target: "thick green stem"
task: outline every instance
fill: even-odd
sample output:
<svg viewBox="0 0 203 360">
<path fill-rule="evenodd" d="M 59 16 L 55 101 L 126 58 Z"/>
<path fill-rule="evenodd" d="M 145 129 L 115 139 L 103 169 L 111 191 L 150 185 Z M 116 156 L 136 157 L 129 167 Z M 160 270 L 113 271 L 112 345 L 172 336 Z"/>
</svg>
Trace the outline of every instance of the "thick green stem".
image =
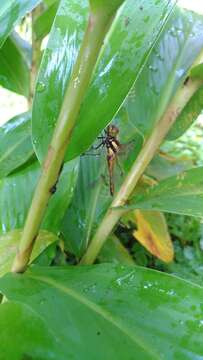
<svg viewBox="0 0 203 360">
<path fill-rule="evenodd" d="M 116 210 L 112 208 L 124 206 L 135 188 L 138 181 L 155 154 L 166 135 L 180 113 L 190 99 L 202 84 L 202 82 L 198 80 L 195 81 L 189 80 L 189 82 L 179 90 L 162 118 L 154 129 L 152 133 L 144 145 L 129 173 L 112 203 L 111 207 L 107 212 L 103 220 L 94 236 L 86 253 L 80 263 L 83 264 L 92 264 L 95 260 L 101 248 L 105 242 L 123 213 L 123 210 Z"/>
<path fill-rule="evenodd" d="M 101 10 L 90 14 L 88 24 L 81 47 L 64 99 L 61 110 L 49 149 L 43 165 L 42 172 L 39 182 L 35 191 L 31 206 L 27 217 L 18 252 L 12 268 L 12 272 L 23 272 L 28 264 L 35 240 L 38 234 L 39 228 L 45 212 L 47 204 L 51 195 L 53 187 L 56 183 L 59 177 L 65 154 L 73 129 L 75 125 L 82 101 L 88 86 L 105 36 L 111 24 L 113 17 L 112 13 L 110 16 Z"/>
</svg>

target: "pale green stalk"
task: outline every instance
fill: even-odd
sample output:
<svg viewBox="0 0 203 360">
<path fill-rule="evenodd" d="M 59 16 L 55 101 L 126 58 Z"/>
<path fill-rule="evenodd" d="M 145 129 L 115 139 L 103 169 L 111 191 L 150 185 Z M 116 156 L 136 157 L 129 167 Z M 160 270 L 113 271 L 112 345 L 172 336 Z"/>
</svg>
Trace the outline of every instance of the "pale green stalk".
<svg viewBox="0 0 203 360">
<path fill-rule="evenodd" d="M 109 28 L 119 6 L 124 1 L 122 0 L 114 0 L 113 7 L 113 11 L 109 11 L 110 5 L 106 2 L 107 11 L 104 6 L 102 7 L 103 2 L 98 1 L 98 8 L 93 6 L 89 17 L 89 21 L 80 50 L 68 87 L 66 91 L 63 103 L 50 146 L 49 145 L 48 153 L 44 162 L 40 179 L 36 188 L 30 209 L 26 221 L 19 247 L 19 250 L 14 261 L 12 269 L 13 272 L 23 272 L 28 264 L 35 240 L 38 234 L 40 225 L 42 221 L 47 205 L 51 195 L 53 186 L 55 185 L 59 177 L 64 158 L 71 136 L 74 127 L 76 122 L 83 98 L 87 89 L 105 36 Z M 94 5 L 97 1 L 91 1 Z M 116 6 L 116 1 L 119 4 Z"/>
</svg>

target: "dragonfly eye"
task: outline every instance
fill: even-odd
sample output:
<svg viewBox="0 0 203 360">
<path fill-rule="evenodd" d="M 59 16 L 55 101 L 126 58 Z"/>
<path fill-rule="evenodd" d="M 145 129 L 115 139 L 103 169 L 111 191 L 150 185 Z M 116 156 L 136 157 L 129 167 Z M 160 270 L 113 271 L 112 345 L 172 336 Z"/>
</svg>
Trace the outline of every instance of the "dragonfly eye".
<svg viewBox="0 0 203 360">
<path fill-rule="evenodd" d="M 119 131 L 119 129 L 114 125 L 109 125 L 108 128 L 108 132 L 109 136 L 116 137 L 118 135 Z"/>
</svg>

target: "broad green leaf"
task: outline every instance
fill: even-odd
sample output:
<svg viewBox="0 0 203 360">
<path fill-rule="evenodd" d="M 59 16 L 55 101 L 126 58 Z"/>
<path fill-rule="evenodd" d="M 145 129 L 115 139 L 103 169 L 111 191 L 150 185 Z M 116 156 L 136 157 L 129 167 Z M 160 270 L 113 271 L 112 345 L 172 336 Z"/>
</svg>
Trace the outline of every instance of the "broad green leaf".
<svg viewBox="0 0 203 360">
<path fill-rule="evenodd" d="M 42 39 L 48 34 L 51 28 L 54 18 L 56 14 L 57 9 L 59 5 L 59 1 L 57 0 L 49 7 L 38 17 L 34 23 L 34 28 L 35 35 L 37 40 Z"/>
<path fill-rule="evenodd" d="M 15 31 L 14 30 L 10 36 L 15 41 L 16 45 L 21 53 L 26 63 L 29 68 L 30 69 L 31 69 L 32 63 L 32 47 L 30 43 L 26 40 L 25 40 Z"/>
<path fill-rule="evenodd" d="M 203 80 L 203 63 L 200 64 L 192 68 L 190 72 L 190 77 L 193 79 L 199 79 Z"/>
<path fill-rule="evenodd" d="M 59 0 L 43 0 L 44 4 L 48 7 L 52 6 L 54 3 L 58 1 Z"/>
<path fill-rule="evenodd" d="M 182 172 L 192 167 L 193 165 L 192 161 L 189 158 L 188 160 L 184 158 L 179 158 L 169 155 L 165 153 L 160 153 L 153 158 L 151 162 L 148 166 L 145 173 L 149 176 L 159 181 L 171 176 L 178 175 L 178 173 Z"/>
<path fill-rule="evenodd" d="M 8 36 L 18 22 L 29 12 L 41 2 L 41 0 L 1 0 L 0 7 L 0 47 L 1 47 Z"/>
<path fill-rule="evenodd" d="M 4 358 L 8 358 L 8 354 L 19 354 L 18 360 L 22 358 L 24 351 L 36 359 L 41 355 L 43 359 L 93 359 L 97 360 L 110 359 L 114 360 L 133 359 L 151 360 L 156 359 L 181 359 L 188 360 L 201 359 L 203 355 L 203 345 L 202 341 L 203 331 L 202 323 L 203 313 L 201 300 L 203 296 L 203 288 L 169 275 L 144 268 L 105 264 L 93 266 L 43 268 L 33 267 L 24 274 L 8 274 L 0 279 L 0 289 L 10 303 L 1 306 L 1 319 L 4 318 L 5 305 L 8 307 L 5 312 L 9 320 L 13 314 L 15 321 L 6 323 L 6 329 L 4 333 L 5 321 L 0 321 L 0 333 L 5 334 L 1 343 L 1 348 L 5 349 Z M 23 311 L 15 316 L 13 306 L 16 311 L 16 302 L 33 315 L 31 323 L 29 315 L 23 339 L 24 346 L 19 342 L 12 342 L 11 348 L 11 331 L 22 324 Z M 36 340 L 39 329 L 34 327 L 35 323 L 39 324 L 39 319 L 43 321 L 44 327 L 40 328 L 40 337 Z M 46 338 L 50 339 L 52 333 L 51 352 L 46 356 L 47 345 Z"/>
<path fill-rule="evenodd" d="M 23 227 L 28 210 L 31 203 L 32 196 L 40 174 L 40 168 L 37 162 L 30 165 L 25 166 L 19 171 L 5 178 L 0 181 L 0 233 L 5 233 L 14 229 L 18 229 Z M 47 230 L 54 233 L 58 233 L 66 209 L 72 197 L 77 177 L 78 160 L 68 162 L 64 167 L 57 187 L 57 191 L 53 194 L 48 206 L 44 220 L 41 226 L 42 229 Z"/>
<path fill-rule="evenodd" d="M 99 13 L 101 12 L 106 15 L 109 16 L 115 15 L 115 13 L 118 9 L 124 2 L 126 0 L 114 0 L 110 2 L 108 1 L 110 0 L 89 0 L 90 6 L 92 12 Z"/>
<path fill-rule="evenodd" d="M 126 0 L 119 12 L 106 39 L 89 88 L 82 105 L 77 124 L 74 130 L 66 159 L 71 159 L 84 151 L 92 144 L 96 137 L 106 126 L 116 114 L 132 86 L 162 27 L 165 23 L 174 5 L 175 0 L 167 1 L 146 0 L 140 5 L 140 1 Z M 88 16 L 88 0 L 79 1 L 75 0 L 62 0 L 59 7 L 50 35 L 49 41 L 42 60 L 36 90 L 33 107 L 33 120 L 32 132 L 36 153 L 40 161 L 44 158 L 58 117 L 64 94 L 82 39 Z"/>
<path fill-rule="evenodd" d="M 87 155 L 81 157 L 78 179 L 73 198 L 70 206 L 67 210 L 64 217 L 61 231 L 65 240 L 65 248 L 69 250 L 78 257 L 82 255 L 86 249 L 90 240 L 93 231 L 101 220 L 105 212 L 109 206 L 112 200 L 110 195 L 108 183 L 109 181 L 106 166 L 106 160 L 104 154 L 100 156 L 91 156 Z"/>
<path fill-rule="evenodd" d="M 148 137 L 157 121 L 162 117 L 175 93 L 178 88 L 184 81 L 191 66 L 202 50 L 203 44 L 203 16 L 181 9 L 176 7 L 158 40 L 141 72 L 139 77 L 130 93 L 124 105 L 127 109 L 130 122 L 139 129 L 143 136 Z"/>
<path fill-rule="evenodd" d="M 47 328 L 42 319 L 27 306 L 23 304 L 11 302 L 13 303 L 6 303 L 0 306 L 0 323 L 3 330 L 1 333 L 1 359 L 8 360 L 33 359 L 33 353 L 36 359 L 50 360 L 57 359 L 53 354 L 58 354 L 58 358 L 63 359 L 61 352 L 58 348 L 56 340 L 51 332 Z M 9 335 L 11 340 L 11 334 L 15 334 L 12 338 L 12 347 L 10 341 L 8 341 Z"/>
<path fill-rule="evenodd" d="M 29 112 L 18 115 L 13 118 L 2 126 L 0 129 L 0 179 L 6 176 L 21 165 L 25 163 L 34 153 L 33 146 L 32 146 L 30 130 L 31 124 L 31 116 Z"/>
<path fill-rule="evenodd" d="M 21 47 L 25 45 L 25 42 L 19 40 L 17 36 L 13 34 L 12 36 L 8 37 L 4 44 L 0 50 L 0 84 L 4 87 L 12 91 L 27 97 L 29 96 L 30 78 L 30 69 L 28 63 L 24 57 L 24 49 Z"/>
<path fill-rule="evenodd" d="M 130 265 L 135 265 L 135 263 L 128 251 L 118 238 L 114 235 L 111 235 L 105 243 L 100 252 L 98 256 L 98 260 L 101 262 L 106 263 L 108 262 L 117 264 Z"/>
<path fill-rule="evenodd" d="M 203 167 L 196 167 L 178 174 L 177 176 L 171 177 L 164 180 L 139 194 L 136 194 L 131 200 L 129 206 L 125 206 L 125 209 L 130 210 L 128 209 L 156 210 L 166 212 L 170 212 L 174 213 L 187 215 L 192 216 L 203 217 Z"/>
<path fill-rule="evenodd" d="M 203 85 L 192 97 L 185 107 L 184 108 L 180 115 L 177 119 L 171 130 L 168 134 L 167 139 L 168 140 L 174 140 L 181 136 L 194 122 L 200 114 L 203 108 Z"/>
<path fill-rule="evenodd" d="M 166 221 L 164 216 L 162 213 L 155 211 L 145 211 L 137 210 L 133 213 L 136 219 L 137 229 L 133 232 L 133 236 L 151 253 L 160 259 L 165 262 L 171 262 L 173 259 L 173 253 L 174 255 L 173 247 L 168 230 Z"/>
<path fill-rule="evenodd" d="M 0 276 L 1 276 L 10 271 L 15 257 L 17 253 L 17 251 L 22 234 L 22 230 L 14 230 L 10 232 L 9 232 L 4 235 L 0 236 Z M 35 242 L 31 256 L 30 263 L 38 257 L 43 251 L 45 249 L 51 244 L 59 240 L 55 234 L 44 231 L 41 230 Z"/>
</svg>

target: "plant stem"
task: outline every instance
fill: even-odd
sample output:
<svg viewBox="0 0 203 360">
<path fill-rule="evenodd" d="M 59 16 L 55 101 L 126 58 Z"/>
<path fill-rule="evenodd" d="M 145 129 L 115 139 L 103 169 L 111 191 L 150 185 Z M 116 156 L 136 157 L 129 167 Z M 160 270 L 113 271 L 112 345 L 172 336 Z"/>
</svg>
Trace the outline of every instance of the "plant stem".
<svg viewBox="0 0 203 360">
<path fill-rule="evenodd" d="M 31 65 L 30 82 L 30 87 L 29 102 L 32 106 L 32 102 L 34 93 L 36 78 L 37 75 L 40 62 L 41 54 L 41 38 L 40 40 L 36 39 L 36 35 L 34 29 L 34 24 L 37 18 L 42 14 L 43 10 L 43 4 L 40 4 L 33 10 L 31 14 L 32 26 L 32 61 Z"/>
<path fill-rule="evenodd" d="M 107 239 L 113 228 L 123 214 L 123 209 L 113 209 L 116 207 L 120 207 L 126 204 L 130 196 L 134 190 L 137 183 L 155 154 L 166 135 L 178 116 L 181 112 L 189 100 L 200 87 L 203 83 L 199 80 L 193 81 L 189 80 L 187 84 L 180 89 L 176 94 L 173 101 L 172 101 L 164 115 L 158 123 L 144 145 L 137 158 L 129 173 L 112 203 L 111 207 L 107 212 L 97 231 L 94 236 L 86 253 L 81 260 L 80 264 L 92 264 L 95 260 L 101 248 Z"/>
<path fill-rule="evenodd" d="M 27 217 L 20 244 L 18 253 L 14 261 L 12 269 L 13 272 L 23 272 L 28 264 L 35 240 L 38 234 L 39 228 L 41 223 L 49 200 L 52 192 L 53 187 L 56 183 L 60 174 L 66 150 L 70 140 L 73 129 L 75 125 L 82 101 L 88 86 L 105 36 L 110 26 L 115 13 L 110 15 L 99 9 L 99 11 L 90 12 L 89 21 L 73 72 L 67 89 L 53 136 L 46 158 L 44 162 L 40 179 L 36 188 L 30 209 Z"/>
</svg>

